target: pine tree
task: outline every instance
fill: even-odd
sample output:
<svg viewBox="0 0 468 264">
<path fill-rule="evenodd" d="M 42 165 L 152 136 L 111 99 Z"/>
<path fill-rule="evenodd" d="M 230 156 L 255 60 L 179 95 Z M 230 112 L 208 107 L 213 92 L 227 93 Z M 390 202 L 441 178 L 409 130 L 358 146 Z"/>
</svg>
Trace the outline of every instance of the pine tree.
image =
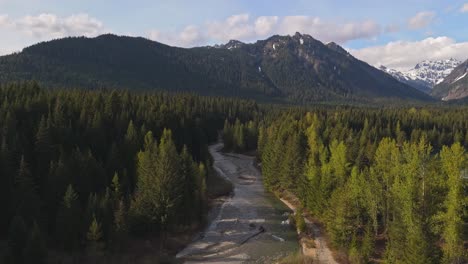
<svg viewBox="0 0 468 264">
<path fill-rule="evenodd" d="M 393 185 L 395 176 L 399 174 L 398 171 L 400 168 L 400 161 L 401 157 L 400 152 L 395 141 L 388 138 L 383 138 L 380 142 L 375 154 L 375 158 L 374 164 L 371 169 L 373 174 L 379 183 L 378 185 L 374 185 L 374 187 L 379 187 L 380 194 L 374 197 L 380 197 L 383 216 L 383 223 L 385 230 L 388 230 L 391 216 L 392 202 L 391 189 Z"/>
<path fill-rule="evenodd" d="M 463 221 L 462 217 L 463 213 L 462 194 L 462 182 L 461 175 L 463 167 L 466 161 L 465 153 L 463 148 L 458 142 L 449 147 L 443 146 L 440 156 L 442 164 L 442 169 L 446 176 L 447 182 L 448 192 L 444 202 L 445 210 L 443 217 L 444 225 L 442 235 L 444 240 L 443 249 L 443 261 L 446 263 L 462 263 L 462 259 L 464 254 L 463 243 L 462 235 Z"/>
<path fill-rule="evenodd" d="M 234 143 L 233 140 L 233 132 L 231 126 L 228 121 L 229 120 L 225 119 L 223 130 L 223 138 L 224 148 L 227 150 L 232 150 L 233 148 Z"/>
<path fill-rule="evenodd" d="M 196 171 L 194 171 L 194 163 L 190 155 L 186 146 L 184 146 L 182 151 L 180 155 L 180 163 L 181 161 L 180 171 L 181 175 L 182 173 L 183 181 L 181 182 L 183 191 L 182 204 L 183 211 L 188 215 L 182 219 L 183 224 L 187 225 L 193 222 L 197 218 L 199 202 L 200 197 L 196 194 L 199 190 L 196 180 Z"/>
<path fill-rule="evenodd" d="M 116 171 L 113 176 L 111 185 L 113 197 L 114 202 L 118 202 L 121 198 L 122 197 L 122 193 L 121 186 L 119 180 L 119 176 Z"/>
<path fill-rule="evenodd" d="M 26 224 L 32 225 L 35 220 L 40 218 L 40 199 L 36 192 L 37 192 L 31 173 L 29 169 L 29 165 L 25 161 L 24 156 L 22 156 L 18 172 L 16 179 L 16 189 L 15 193 L 16 199 L 16 213 L 22 216 Z"/>
<path fill-rule="evenodd" d="M 86 234 L 86 238 L 88 242 L 88 254 L 92 256 L 95 256 L 100 253 L 100 252 L 102 248 L 101 242 L 100 242 L 103 237 L 101 225 L 97 220 L 95 214 L 92 221 Z"/>
<path fill-rule="evenodd" d="M 163 132 L 158 150 L 156 173 L 157 178 L 158 202 L 159 223 L 164 233 L 167 228 L 174 215 L 174 211 L 177 211 L 182 197 L 183 189 L 181 189 L 183 178 L 181 177 L 179 163 L 180 165 L 179 156 L 172 140 L 172 131 L 165 129 Z"/>
<path fill-rule="evenodd" d="M 118 250 L 122 249 L 125 243 L 125 241 L 127 237 L 128 228 L 127 217 L 127 210 L 123 201 L 121 199 L 117 204 L 117 205 L 114 211 L 114 219 L 112 237 L 110 242 L 113 249 Z"/>
<path fill-rule="evenodd" d="M 73 189 L 72 185 L 69 185 L 64 195 L 61 207 L 57 215 L 56 228 L 56 235 L 60 246 L 67 250 L 72 250 L 76 248 L 78 244 L 81 221 L 80 220 L 80 211 L 78 197 L 77 193 Z"/>
<path fill-rule="evenodd" d="M 158 200 L 159 192 L 156 168 L 157 158 L 157 145 L 154 139 L 151 131 L 145 135 L 144 142 L 144 150 L 139 152 L 137 156 L 137 177 L 136 188 L 134 198 L 131 203 L 130 209 L 132 218 L 132 226 L 135 230 L 133 231 L 141 232 L 148 231 L 155 228 L 155 227 L 159 222 L 159 211 L 158 213 L 159 204 Z"/>
<path fill-rule="evenodd" d="M 123 155 L 124 159 L 125 168 L 127 169 L 128 183 L 129 184 L 128 188 L 132 191 L 135 186 L 136 182 L 135 154 L 137 154 L 138 150 L 141 145 L 141 141 L 139 138 L 139 134 L 132 120 L 130 120 L 127 129 L 125 136 L 125 151 Z M 142 136 L 145 135 L 146 137 L 146 131 Z"/>
<path fill-rule="evenodd" d="M 43 184 L 49 171 L 49 167 L 52 156 L 53 149 L 52 148 L 52 134 L 51 136 L 49 125 L 44 116 L 42 116 L 36 135 L 35 147 L 36 163 L 35 175 L 37 180 L 35 184 Z"/>
<path fill-rule="evenodd" d="M 198 213 L 199 217 L 199 222 L 202 222 L 204 217 L 204 213 L 206 212 L 207 196 L 207 188 L 206 184 L 207 172 L 204 164 L 200 163 L 198 167 L 198 184 L 197 182 L 199 193 L 199 198 L 198 203 L 199 203 L 198 207 L 199 209 Z"/>
<path fill-rule="evenodd" d="M 330 151 L 330 160 L 331 172 L 334 178 L 331 184 L 334 186 L 344 186 L 347 179 L 346 178 L 348 171 L 349 164 L 347 160 L 346 147 L 345 143 L 334 140 L 329 147 Z"/>
<path fill-rule="evenodd" d="M 88 241 L 93 242 L 97 242 L 101 240 L 102 236 L 101 225 L 97 220 L 95 215 L 94 214 L 93 219 L 89 227 L 86 237 Z"/>
<path fill-rule="evenodd" d="M 116 232 L 118 233 L 125 234 L 127 231 L 127 221 L 126 216 L 127 218 L 126 211 L 126 210 L 124 202 L 121 199 L 118 203 L 114 213 L 114 227 Z"/>
</svg>

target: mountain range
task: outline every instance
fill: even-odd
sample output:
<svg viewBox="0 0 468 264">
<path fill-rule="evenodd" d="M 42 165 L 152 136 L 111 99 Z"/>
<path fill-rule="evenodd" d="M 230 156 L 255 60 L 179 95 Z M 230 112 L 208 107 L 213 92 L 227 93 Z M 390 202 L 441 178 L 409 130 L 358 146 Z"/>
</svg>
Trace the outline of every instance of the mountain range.
<svg viewBox="0 0 468 264">
<path fill-rule="evenodd" d="M 400 71 L 393 69 L 388 68 L 384 66 L 380 66 L 379 69 L 391 75 L 398 80 L 428 94 L 431 93 L 433 87 L 438 84 L 442 82 L 461 62 L 455 59 L 449 59 L 445 60 L 436 60 L 434 61 L 426 60 L 419 63 L 413 68 L 406 71 Z"/>
<path fill-rule="evenodd" d="M 104 35 L 94 38 L 76 37 L 60 39 L 41 43 L 25 48 L 22 52 L 0 57 L 0 83 L 21 80 L 35 80 L 49 87 L 119 88 L 138 89 L 160 89 L 172 91 L 187 91 L 207 95 L 236 96 L 274 101 L 276 100 L 304 104 L 320 101 L 365 101 L 382 99 L 432 100 L 429 96 L 407 85 L 397 81 L 389 75 L 357 59 L 335 43 L 324 44 L 310 36 L 297 33 L 292 36 L 275 36 L 249 44 L 234 40 L 222 45 L 186 49 L 168 46 L 148 39 L 113 35 Z"/>
<path fill-rule="evenodd" d="M 440 98 L 445 101 L 453 100 L 458 99 L 468 98 L 468 60 L 454 69 L 444 80 L 435 86 L 431 94 L 436 98 Z"/>
</svg>

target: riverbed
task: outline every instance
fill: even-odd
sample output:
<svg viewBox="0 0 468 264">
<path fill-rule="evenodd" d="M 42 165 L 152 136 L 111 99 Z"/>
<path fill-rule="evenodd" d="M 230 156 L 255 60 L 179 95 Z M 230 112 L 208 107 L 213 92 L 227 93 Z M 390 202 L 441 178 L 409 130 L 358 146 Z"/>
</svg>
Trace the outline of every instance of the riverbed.
<svg viewBox="0 0 468 264">
<path fill-rule="evenodd" d="M 254 158 L 246 155 L 226 153 L 221 152 L 224 144 L 218 143 L 208 147 L 213 159 L 213 167 L 220 176 L 224 177 L 233 184 L 233 191 L 231 196 L 224 199 L 223 203 L 218 207 L 214 218 L 205 231 L 198 235 L 196 239 L 183 250 L 177 254 L 177 258 L 182 259 L 186 263 L 271 263 L 299 250 L 298 238 L 296 232 L 289 226 L 281 225 L 282 221 L 287 219 L 287 214 L 292 211 L 263 188 L 262 175 L 254 165 Z"/>
</svg>

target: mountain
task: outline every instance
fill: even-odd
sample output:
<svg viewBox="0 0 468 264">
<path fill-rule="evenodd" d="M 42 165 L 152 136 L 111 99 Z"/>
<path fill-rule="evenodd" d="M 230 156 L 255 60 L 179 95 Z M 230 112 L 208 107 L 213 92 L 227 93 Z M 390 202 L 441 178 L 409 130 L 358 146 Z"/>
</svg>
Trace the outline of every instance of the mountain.
<svg viewBox="0 0 468 264">
<path fill-rule="evenodd" d="M 381 70 L 391 75 L 398 80 L 415 88 L 426 93 L 430 93 L 433 87 L 443 81 L 445 77 L 449 75 L 461 62 L 455 59 L 448 59 L 446 60 L 440 60 L 432 61 L 426 60 L 419 63 L 413 68 L 407 71 L 400 71 L 388 68 L 384 66 L 379 66 Z"/>
<path fill-rule="evenodd" d="M 445 101 L 457 99 L 468 98 L 468 60 L 454 69 L 442 82 L 435 86 L 431 94 L 435 97 L 440 98 Z"/>
<path fill-rule="evenodd" d="M 33 45 L 16 54 L 0 57 L 0 83 L 18 80 L 36 80 L 50 87 L 74 87 L 97 88 L 101 87 L 143 89 L 162 89 L 172 91 L 186 91 L 209 95 L 235 96 L 300 103 L 308 103 L 316 101 L 365 101 L 383 98 L 431 100 L 430 97 L 396 80 L 389 75 L 355 58 L 340 46 L 334 43 L 324 44 L 308 35 L 297 34 L 293 36 L 275 36 L 249 44 L 233 40 L 226 44 L 212 47 L 200 47 L 188 49 L 173 47 L 142 38 L 110 35 L 104 35 L 94 38 L 77 37 L 60 39 Z"/>
</svg>

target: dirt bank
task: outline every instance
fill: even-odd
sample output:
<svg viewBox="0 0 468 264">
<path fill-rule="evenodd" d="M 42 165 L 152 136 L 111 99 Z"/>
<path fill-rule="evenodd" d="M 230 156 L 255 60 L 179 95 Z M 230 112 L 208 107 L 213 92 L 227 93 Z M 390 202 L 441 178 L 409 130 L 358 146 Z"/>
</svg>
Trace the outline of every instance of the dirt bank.
<svg viewBox="0 0 468 264">
<path fill-rule="evenodd" d="M 309 217 L 304 216 L 305 224 L 306 222 L 307 228 L 311 234 L 311 238 L 309 238 L 313 240 L 313 247 L 311 247 L 309 242 L 307 238 L 301 239 L 300 241 L 302 249 L 303 254 L 314 259 L 315 263 L 322 263 L 333 264 L 337 263 L 334 259 L 331 251 L 327 245 L 327 243 L 321 233 L 320 227 L 313 222 Z M 281 201 L 293 211 L 295 212 L 299 203 L 298 199 L 293 195 L 289 193 L 284 193 L 287 194 L 280 198 Z"/>
</svg>

